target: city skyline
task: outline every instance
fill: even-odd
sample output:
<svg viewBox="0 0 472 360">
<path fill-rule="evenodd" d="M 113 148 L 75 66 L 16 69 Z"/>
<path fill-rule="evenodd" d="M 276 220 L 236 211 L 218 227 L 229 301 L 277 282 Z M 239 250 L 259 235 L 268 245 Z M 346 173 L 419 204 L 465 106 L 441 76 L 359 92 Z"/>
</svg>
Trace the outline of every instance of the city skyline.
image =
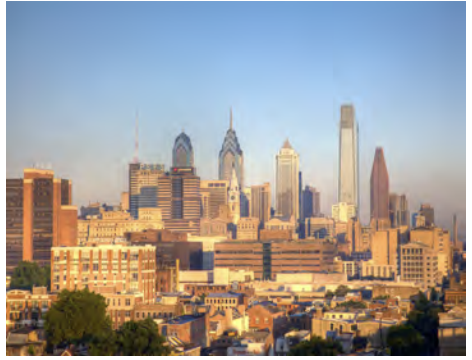
<svg viewBox="0 0 472 360">
<path fill-rule="evenodd" d="M 359 163 L 361 219 L 367 223 L 369 210 L 369 175 L 375 147 L 382 146 L 387 153 L 391 192 L 408 195 L 411 214 L 419 209 L 419 203 L 430 203 L 435 207 L 438 223 L 451 229 L 453 213 L 457 213 L 461 238 L 465 235 L 465 139 L 462 133 L 465 123 L 465 93 L 460 90 L 465 82 L 465 39 L 463 7 L 457 4 L 345 5 L 340 17 L 348 22 L 338 30 L 321 21 L 312 25 L 302 13 L 309 10 L 318 19 L 337 15 L 332 5 L 274 5 L 274 23 L 265 23 L 278 35 L 274 27 L 276 20 L 301 16 L 300 23 L 276 43 L 274 34 L 256 32 L 254 41 L 244 32 L 233 47 L 222 45 L 216 35 L 201 43 L 208 52 L 198 53 L 199 65 L 183 62 L 186 52 L 169 52 L 165 60 L 133 62 L 130 56 L 108 68 L 109 58 L 99 51 L 97 60 L 93 66 L 81 55 L 77 60 L 61 54 L 94 49 L 91 29 L 80 35 L 67 26 L 68 15 L 77 10 L 90 20 L 92 29 L 106 38 L 96 16 L 105 10 L 100 5 L 32 5 L 28 11 L 20 4 L 7 4 L 7 62 L 7 99 L 7 177 L 15 177 L 34 163 L 50 163 L 58 176 L 70 179 L 74 182 L 73 202 L 79 206 L 95 200 L 118 203 L 121 192 L 127 189 L 128 166 L 133 157 L 134 139 L 134 111 L 140 110 L 140 158 L 143 163 L 163 163 L 169 169 L 173 142 L 183 126 L 195 149 L 195 164 L 200 177 L 207 180 L 218 179 L 218 153 L 228 127 L 227 111 L 232 105 L 234 113 L 234 128 L 245 154 L 245 186 L 270 182 L 275 190 L 275 156 L 281 142 L 287 137 L 300 155 L 300 168 L 304 175 L 303 184 L 316 187 L 321 193 L 322 212 L 328 215 L 337 195 L 337 126 L 340 106 L 346 102 L 354 105 L 359 126 Z M 176 19 L 174 5 L 141 5 L 134 8 L 147 26 L 151 26 L 143 11 L 149 6 L 159 9 L 178 24 L 186 19 Z M 393 21 L 374 21 L 373 16 L 391 10 L 403 19 L 404 28 L 392 39 Z M 167 93 L 163 93 L 170 80 L 158 70 L 177 60 L 171 72 L 183 66 L 184 71 Z M 48 49 L 33 64 L 28 60 L 38 49 L 27 37 L 33 27 L 41 35 L 40 44 Z M 223 55 L 217 59 L 223 65 L 214 70 L 202 65 L 212 54 L 207 46 L 216 43 Z M 207 5 L 212 14 L 232 9 L 242 17 L 243 5 Z M 368 24 L 346 33 L 353 20 L 345 17 L 350 9 Z M 383 35 L 388 41 L 378 49 L 394 56 L 391 62 L 370 48 Z M 66 47 L 57 54 L 57 46 L 65 35 L 76 40 L 76 50 Z M 174 49 L 171 40 L 182 41 L 182 34 L 173 32 L 168 40 L 158 39 L 165 50 Z M 114 29 L 125 14 L 126 5 L 121 5 L 111 21 Z M 50 27 L 36 27 L 49 11 L 55 15 Z M 156 55 L 139 40 L 135 46 L 155 60 Z M 369 34 L 365 41 L 356 40 L 341 51 L 342 38 L 357 39 Z M 121 54 L 124 50 L 120 44 L 109 42 L 111 54 Z M 348 61 L 341 60 L 342 51 L 359 47 Z M 264 53 L 258 52 L 254 46 L 257 41 L 265 40 Z M 205 87 L 198 69 L 219 94 Z M 255 77 L 253 81 L 242 75 L 246 66 Z M 372 57 L 384 60 L 384 67 L 368 61 Z M 322 29 L 333 44 L 315 35 Z M 130 73 L 114 80 L 113 75 L 127 69 Z M 222 34 L 235 36 L 234 30 L 223 27 Z M 421 30 L 414 20 L 416 16 L 423 16 Z M 63 28 L 63 34 L 53 33 L 59 23 Z M 282 60 L 277 60 L 280 54 L 278 48 L 287 51 Z M 70 74 L 65 64 L 73 65 L 77 70 Z M 374 80 L 381 75 L 388 88 Z M 197 90 L 208 94 L 192 99 Z M 249 16 L 251 30 L 256 24 L 255 19 Z M 91 6 L 97 15 L 88 15 L 87 9 Z M 322 52 L 313 51 L 308 44 L 316 45 Z M 140 27 L 125 43 L 142 32 Z M 261 6 L 249 5 L 259 14 Z M 409 80 L 408 90 L 399 85 Z M 299 70 L 283 64 L 285 59 Z M 52 85 L 43 87 L 46 77 Z M 419 41 L 419 50 L 410 46 Z M 136 65 L 142 65 L 144 72 L 137 70 Z M 213 20 L 207 29 L 217 25 Z M 153 76 L 143 77 L 147 70 Z M 302 32 L 303 25 L 310 31 Z"/>
</svg>

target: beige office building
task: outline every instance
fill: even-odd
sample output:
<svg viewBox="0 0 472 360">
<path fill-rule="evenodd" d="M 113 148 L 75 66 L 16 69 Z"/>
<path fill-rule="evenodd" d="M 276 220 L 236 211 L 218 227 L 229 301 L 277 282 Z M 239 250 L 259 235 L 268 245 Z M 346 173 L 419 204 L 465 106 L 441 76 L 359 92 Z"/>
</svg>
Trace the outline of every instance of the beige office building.
<svg viewBox="0 0 472 360">
<path fill-rule="evenodd" d="M 202 200 L 202 208 L 203 212 L 202 217 L 205 218 L 213 219 L 218 217 L 220 213 L 220 206 L 227 206 L 228 202 L 228 193 L 229 181 L 225 180 L 200 180 L 200 192 Z"/>
<path fill-rule="evenodd" d="M 292 147 L 287 138 L 276 157 L 276 208 L 278 215 L 287 218 L 294 216 L 296 222 L 299 218 L 299 156 Z"/>
<path fill-rule="evenodd" d="M 259 219 L 254 217 L 248 217 L 240 219 L 237 225 L 237 240 L 257 240 L 259 236 Z"/>
<path fill-rule="evenodd" d="M 164 225 L 160 208 L 138 208 L 138 218 L 134 219 L 130 213 L 125 211 L 105 211 L 101 210 L 100 215 L 96 216 L 88 216 L 87 219 L 78 219 L 78 240 L 79 244 L 84 244 L 88 242 L 106 242 L 118 238 L 124 238 L 126 233 L 133 232 L 140 232 L 149 229 L 163 229 Z"/>
<path fill-rule="evenodd" d="M 401 280 L 414 282 L 425 287 L 433 287 L 437 285 L 440 278 L 438 266 L 438 252 L 424 244 L 419 242 L 413 242 L 401 246 Z"/>
<path fill-rule="evenodd" d="M 145 304 L 154 302 L 155 287 L 156 253 L 156 247 L 151 245 L 137 246 L 131 246 L 127 244 L 103 244 L 95 246 L 57 247 L 51 248 L 51 290 L 57 292 L 66 289 L 70 290 L 87 288 L 92 289 L 106 287 L 115 287 L 116 292 L 125 293 L 142 292 Z"/>
</svg>

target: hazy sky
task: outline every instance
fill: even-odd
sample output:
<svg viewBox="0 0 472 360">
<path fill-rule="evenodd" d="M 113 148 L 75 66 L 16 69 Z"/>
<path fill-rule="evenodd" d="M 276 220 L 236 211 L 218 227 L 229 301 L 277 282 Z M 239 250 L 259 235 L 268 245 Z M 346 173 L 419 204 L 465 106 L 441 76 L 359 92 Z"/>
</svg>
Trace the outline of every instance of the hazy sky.
<svg viewBox="0 0 472 360">
<path fill-rule="evenodd" d="M 140 161 L 171 165 L 171 151 L 175 138 L 183 128 L 192 140 L 198 174 L 204 179 L 217 179 L 217 159 L 229 122 L 229 107 L 233 107 L 235 128 L 245 157 L 245 175 L 247 185 L 270 181 L 275 188 L 275 156 L 287 136 L 300 157 L 304 183 L 320 188 L 323 211 L 328 214 L 336 198 L 338 163 L 338 125 L 340 104 L 354 103 L 360 130 L 361 213 L 364 221 L 368 220 L 370 174 L 376 146 L 383 146 L 390 178 L 391 192 L 407 193 L 412 213 L 423 202 L 430 202 L 435 208 L 439 225 L 450 226 L 453 212 L 457 212 L 461 231 L 465 234 L 466 192 L 466 2 L 378 3 L 91 3 L 43 3 L 7 2 L 7 177 L 21 177 L 23 168 L 36 163 L 51 164 L 58 177 L 72 178 L 74 203 L 79 206 L 95 200 L 118 203 L 121 191 L 127 190 L 127 167 L 133 156 L 135 112 L 140 111 Z"/>
</svg>

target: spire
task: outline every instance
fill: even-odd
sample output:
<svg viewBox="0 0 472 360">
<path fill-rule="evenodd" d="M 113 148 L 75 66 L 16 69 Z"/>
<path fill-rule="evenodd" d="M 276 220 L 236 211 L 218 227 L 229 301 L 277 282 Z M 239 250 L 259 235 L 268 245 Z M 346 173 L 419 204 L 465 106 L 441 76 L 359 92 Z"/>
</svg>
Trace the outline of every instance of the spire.
<svg viewBox="0 0 472 360">
<path fill-rule="evenodd" d="M 283 148 L 290 149 L 292 149 L 292 147 L 288 139 L 289 138 L 287 138 L 284 143 L 283 146 Z"/>
<path fill-rule="evenodd" d="M 230 107 L 230 130 L 234 129 L 233 128 L 233 116 L 232 107 Z"/>
<path fill-rule="evenodd" d="M 136 112 L 135 127 L 135 149 L 133 162 L 136 164 L 139 163 L 139 125 L 138 112 Z"/>
</svg>

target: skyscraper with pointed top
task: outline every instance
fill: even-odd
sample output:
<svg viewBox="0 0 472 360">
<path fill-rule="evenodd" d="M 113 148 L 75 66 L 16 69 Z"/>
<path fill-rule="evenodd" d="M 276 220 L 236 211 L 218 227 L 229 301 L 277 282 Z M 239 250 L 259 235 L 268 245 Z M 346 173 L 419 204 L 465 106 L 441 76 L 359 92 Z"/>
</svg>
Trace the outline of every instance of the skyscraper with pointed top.
<svg viewBox="0 0 472 360">
<path fill-rule="evenodd" d="M 341 108 L 340 131 L 339 136 L 339 163 L 338 186 L 338 202 L 351 204 L 356 206 L 358 212 L 359 210 L 359 182 L 358 159 L 358 126 L 355 120 L 354 109 L 353 105 L 343 105 Z"/>
<path fill-rule="evenodd" d="M 292 147 L 288 139 L 286 139 L 282 147 L 276 157 L 276 205 L 277 215 L 287 219 L 293 216 L 297 219 L 299 219 L 299 156 Z"/>
<path fill-rule="evenodd" d="M 219 159 L 218 163 L 219 173 L 219 180 L 225 180 L 230 181 L 232 177 L 232 170 L 234 166 L 239 186 L 242 189 L 244 185 L 244 161 L 243 152 L 241 149 L 236 133 L 233 128 L 233 118 L 232 109 L 230 109 L 230 125 L 223 142 L 222 147 L 219 153 Z"/>
<path fill-rule="evenodd" d="M 389 178 L 386 164 L 384 156 L 383 148 L 377 146 L 375 153 L 371 176 L 370 183 L 370 198 L 371 220 L 375 220 L 377 223 L 389 221 Z"/>
<path fill-rule="evenodd" d="M 175 141 L 173 149 L 173 167 L 177 168 L 182 167 L 194 167 L 194 153 L 190 138 L 183 130 L 182 133 L 178 135 Z"/>
</svg>

